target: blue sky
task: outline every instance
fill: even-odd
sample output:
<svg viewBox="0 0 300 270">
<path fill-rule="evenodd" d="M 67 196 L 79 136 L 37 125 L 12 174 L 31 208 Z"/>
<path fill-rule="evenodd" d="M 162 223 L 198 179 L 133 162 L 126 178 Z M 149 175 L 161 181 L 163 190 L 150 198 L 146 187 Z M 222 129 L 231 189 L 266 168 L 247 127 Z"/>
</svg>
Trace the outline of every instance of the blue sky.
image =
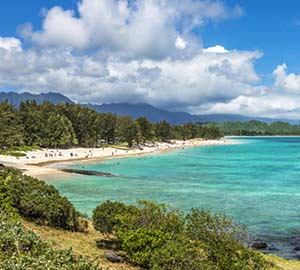
<svg viewBox="0 0 300 270">
<path fill-rule="evenodd" d="M 228 49 L 251 50 L 260 50 L 264 54 L 263 58 L 257 61 L 256 65 L 258 72 L 267 78 L 271 77 L 270 72 L 280 63 L 286 62 L 289 67 L 289 70 L 298 73 L 300 72 L 300 65 L 298 60 L 300 56 L 300 2 L 297 0 L 278 0 L 274 1 L 268 0 L 263 1 L 259 0 L 244 0 L 238 1 L 232 0 L 227 3 L 239 3 L 243 8 L 246 14 L 239 19 L 228 21 L 205 28 L 202 34 L 203 39 L 206 46 L 212 46 L 215 44 L 222 44 Z"/>
<path fill-rule="evenodd" d="M 0 57 L 6 60 L 0 66 L 0 90 L 28 91 L 33 92 L 59 91 L 79 102 L 146 102 L 161 107 L 173 110 L 179 109 L 195 113 L 238 113 L 254 115 L 299 118 L 300 114 L 300 65 L 298 60 L 300 56 L 300 3 L 296 0 L 261 1 L 257 0 L 165 0 L 137 0 L 133 1 L 119 0 L 59 0 L 21 1 L 12 0 L 1 3 L 0 16 Z"/>
</svg>

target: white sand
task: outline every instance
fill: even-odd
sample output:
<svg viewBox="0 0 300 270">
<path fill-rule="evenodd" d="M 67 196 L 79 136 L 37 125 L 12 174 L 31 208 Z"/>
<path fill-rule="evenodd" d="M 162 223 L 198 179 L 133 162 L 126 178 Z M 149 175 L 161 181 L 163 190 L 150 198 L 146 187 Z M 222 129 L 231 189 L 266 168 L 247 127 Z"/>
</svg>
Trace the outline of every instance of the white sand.
<svg viewBox="0 0 300 270">
<path fill-rule="evenodd" d="M 173 149 L 183 149 L 187 147 L 193 147 L 208 146 L 232 144 L 236 142 L 222 139 L 220 140 L 205 140 L 193 139 L 195 140 L 181 141 L 172 141 L 172 143 L 157 143 L 152 147 L 148 146 L 141 149 L 123 150 L 112 148 L 83 148 L 61 149 L 47 149 L 28 151 L 26 157 L 21 157 L 17 158 L 12 156 L 0 155 L 0 162 L 7 166 L 18 168 L 24 171 L 27 175 L 33 176 L 37 176 L 61 173 L 58 168 L 58 166 L 47 166 L 51 163 L 57 163 L 84 160 L 86 161 L 103 159 L 104 158 L 111 158 L 125 156 L 130 156 L 157 153 Z"/>
</svg>

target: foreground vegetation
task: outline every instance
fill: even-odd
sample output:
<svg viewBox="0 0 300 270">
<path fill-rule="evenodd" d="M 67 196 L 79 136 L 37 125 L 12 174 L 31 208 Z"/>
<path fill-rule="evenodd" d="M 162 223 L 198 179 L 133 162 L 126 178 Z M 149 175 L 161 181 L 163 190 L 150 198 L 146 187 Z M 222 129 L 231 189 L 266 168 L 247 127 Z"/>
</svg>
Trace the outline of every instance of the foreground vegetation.
<svg viewBox="0 0 300 270">
<path fill-rule="evenodd" d="M 8 270 L 55 269 L 97 270 L 109 268 L 118 269 L 126 269 L 177 270 L 210 270 L 258 270 L 280 269 L 274 264 L 296 270 L 297 263 L 284 261 L 274 256 L 266 256 L 245 247 L 242 243 L 245 233 L 244 229 L 222 215 L 213 215 L 208 212 L 192 209 L 188 215 L 162 204 L 144 201 L 140 201 L 137 205 L 127 205 L 117 202 L 106 202 L 100 205 L 94 210 L 93 219 L 93 224 L 76 212 L 74 206 L 53 187 L 33 178 L 23 175 L 20 171 L 8 168 L 0 169 L 0 269 Z M 121 256 L 127 263 L 114 265 L 105 261 L 104 249 L 113 249 L 116 254 Z"/>
<path fill-rule="evenodd" d="M 75 256 L 71 250 L 56 250 L 48 243 L 41 240 L 37 235 L 32 232 L 24 230 L 19 221 L 17 221 L 6 212 L 0 211 L 0 269 L 7 270 L 23 270 L 27 269 L 44 270 L 60 270 L 64 269 L 69 270 L 96 270 L 101 269 L 95 262 L 79 256 Z"/>
<path fill-rule="evenodd" d="M 113 144 L 126 142 L 130 148 L 135 144 L 140 145 L 150 141 L 168 141 L 172 139 L 181 139 L 183 140 L 196 138 L 215 139 L 222 137 L 219 129 L 214 126 L 205 127 L 198 124 L 189 123 L 184 125 L 174 126 L 165 121 L 157 123 L 152 123 L 143 117 L 134 120 L 129 116 L 118 116 L 108 113 L 98 113 L 94 110 L 80 105 L 62 103 L 57 105 L 46 102 L 42 104 L 38 104 L 34 101 L 22 102 L 19 108 L 15 108 L 10 103 L 6 102 L 0 103 L 0 151 L 5 154 L 11 152 L 12 147 L 32 146 L 62 148 L 66 148 L 74 146 L 91 147 L 95 147 L 106 144 Z"/>
<path fill-rule="evenodd" d="M 139 201 L 137 206 L 128 206 L 118 202 L 111 202 L 107 201 L 94 210 L 93 221 L 95 229 L 108 235 L 113 236 L 113 242 L 116 243 L 114 249 L 125 255 L 129 262 L 140 266 L 147 269 L 156 270 L 182 269 L 233 270 L 271 269 L 272 266 L 260 253 L 246 248 L 242 243 L 246 232 L 240 227 L 222 215 L 213 215 L 208 212 L 192 209 L 187 215 L 176 209 L 169 209 L 165 204 L 156 204 L 152 202 L 143 201 Z"/>
<path fill-rule="evenodd" d="M 107 239 L 107 237 L 99 232 L 95 231 L 90 221 L 89 224 L 89 230 L 85 233 L 72 232 L 58 229 L 46 226 L 36 225 L 35 223 L 22 220 L 22 224 L 26 230 L 32 231 L 39 236 L 43 240 L 53 244 L 55 249 L 62 250 L 68 250 L 72 248 L 73 253 L 77 256 L 81 256 L 90 260 L 94 260 L 98 263 L 105 269 L 132 270 L 136 270 L 141 268 L 135 267 L 129 264 L 110 263 L 105 257 L 105 249 L 100 249 L 95 245 L 96 241 Z M 300 261 L 289 261 L 278 257 L 274 255 L 263 255 L 266 260 L 275 266 L 270 268 L 269 270 L 281 269 L 288 270 L 300 270 Z"/>
</svg>

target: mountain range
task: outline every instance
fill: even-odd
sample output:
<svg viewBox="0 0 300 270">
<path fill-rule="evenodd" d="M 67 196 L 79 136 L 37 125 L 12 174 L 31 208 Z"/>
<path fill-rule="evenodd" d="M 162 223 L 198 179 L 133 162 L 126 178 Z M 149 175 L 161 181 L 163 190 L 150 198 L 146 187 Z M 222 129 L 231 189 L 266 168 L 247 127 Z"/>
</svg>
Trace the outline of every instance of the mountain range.
<svg viewBox="0 0 300 270">
<path fill-rule="evenodd" d="M 32 94 L 28 92 L 19 93 L 13 92 L 0 92 L 0 102 L 4 101 L 6 100 L 12 104 L 16 107 L 18 107 L 22 101 L 33 100 L 35 100 L 38 104 L 45 102 L 43 101 L 48 101 L 54 104 L 57 104 L 61 102 L 66 103 L 75 103 L 65 96 L 59 93 L 53 92 L 37 94 Z"/>
<path fill-rule="evenodd" d="M 288 122 L 292 124 L 299 124 L 300 120 L 290 119 L 278 119 L 258 117 L 254 117 L 235 114 L 209 114 L 195 115 L 184 112 L 174 112 L 158 108 L 146 103 L 139 103 L 135 104 L 127 103 L 112 103 L 108 104 L 81 104 L 94 109 L 98 112 L 108 113 L 108 112 L 119 115 L 130 115 L 134 120 L 140 116 L 143 116 L 154 122 L 165 120 L 173 124 L 181 124 L 189 122 L 197 122 L 201 123 L 214 122 L 222 122 L 229 121 L 233 122 L 238 121 L 243 121 L 258 120 L 271 123 L 271 122 L 280 121 Z M 36 100 L 37 103 L 41 103 L 45 101 L 48 101 L 54 104 L 63 103 L 75 104 L 72 100 L 65 96 L 59 93 L 53 92 L 37 94 L 34 94 L 26 92 L 22 93 L 10 92 L 0 92 L 0 102 L 7 100 L 15 106 L 18 107 L 22 101 L 31 100 Z"/>
</svg>

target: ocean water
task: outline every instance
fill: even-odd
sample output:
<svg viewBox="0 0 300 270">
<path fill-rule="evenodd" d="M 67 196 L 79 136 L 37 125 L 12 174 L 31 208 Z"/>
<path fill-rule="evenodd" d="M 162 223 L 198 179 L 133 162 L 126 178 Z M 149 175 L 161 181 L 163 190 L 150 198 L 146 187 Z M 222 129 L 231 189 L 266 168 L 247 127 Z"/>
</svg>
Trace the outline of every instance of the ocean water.
<svg viewBox="0 0 300 270">
<path fill-rule="evenodd" d="M 97 205 L 106 200 L 116 200 L 128 203 L 135 203 L 137 199 L 144 199 L 167 203 L 184 211 L 196 207 L 226 214 L 240 224 L 246 225 L 249 232 L 254 239 L 265 241 L 271 246 L 265 252 L 271 252 L 287 258 L 296 258 L 299 254 L 294 249 L 300 246 L 300 137 L 244 137 L 230 139 L 237 140 L 242 144 L 203 147 L 178 150 L 162 154 L 130 158 L 108 159 L 103 162 L 72 166 L 78 169 L 82 168 L 90 170 L 109 172 L 116 175 L 116 177 L 102 177 L 74 175 L 66 179 L 48 179 L 47 182 L 52 184 L 73 202 L 77 209 L 90 215 Z"/>
</svg>

